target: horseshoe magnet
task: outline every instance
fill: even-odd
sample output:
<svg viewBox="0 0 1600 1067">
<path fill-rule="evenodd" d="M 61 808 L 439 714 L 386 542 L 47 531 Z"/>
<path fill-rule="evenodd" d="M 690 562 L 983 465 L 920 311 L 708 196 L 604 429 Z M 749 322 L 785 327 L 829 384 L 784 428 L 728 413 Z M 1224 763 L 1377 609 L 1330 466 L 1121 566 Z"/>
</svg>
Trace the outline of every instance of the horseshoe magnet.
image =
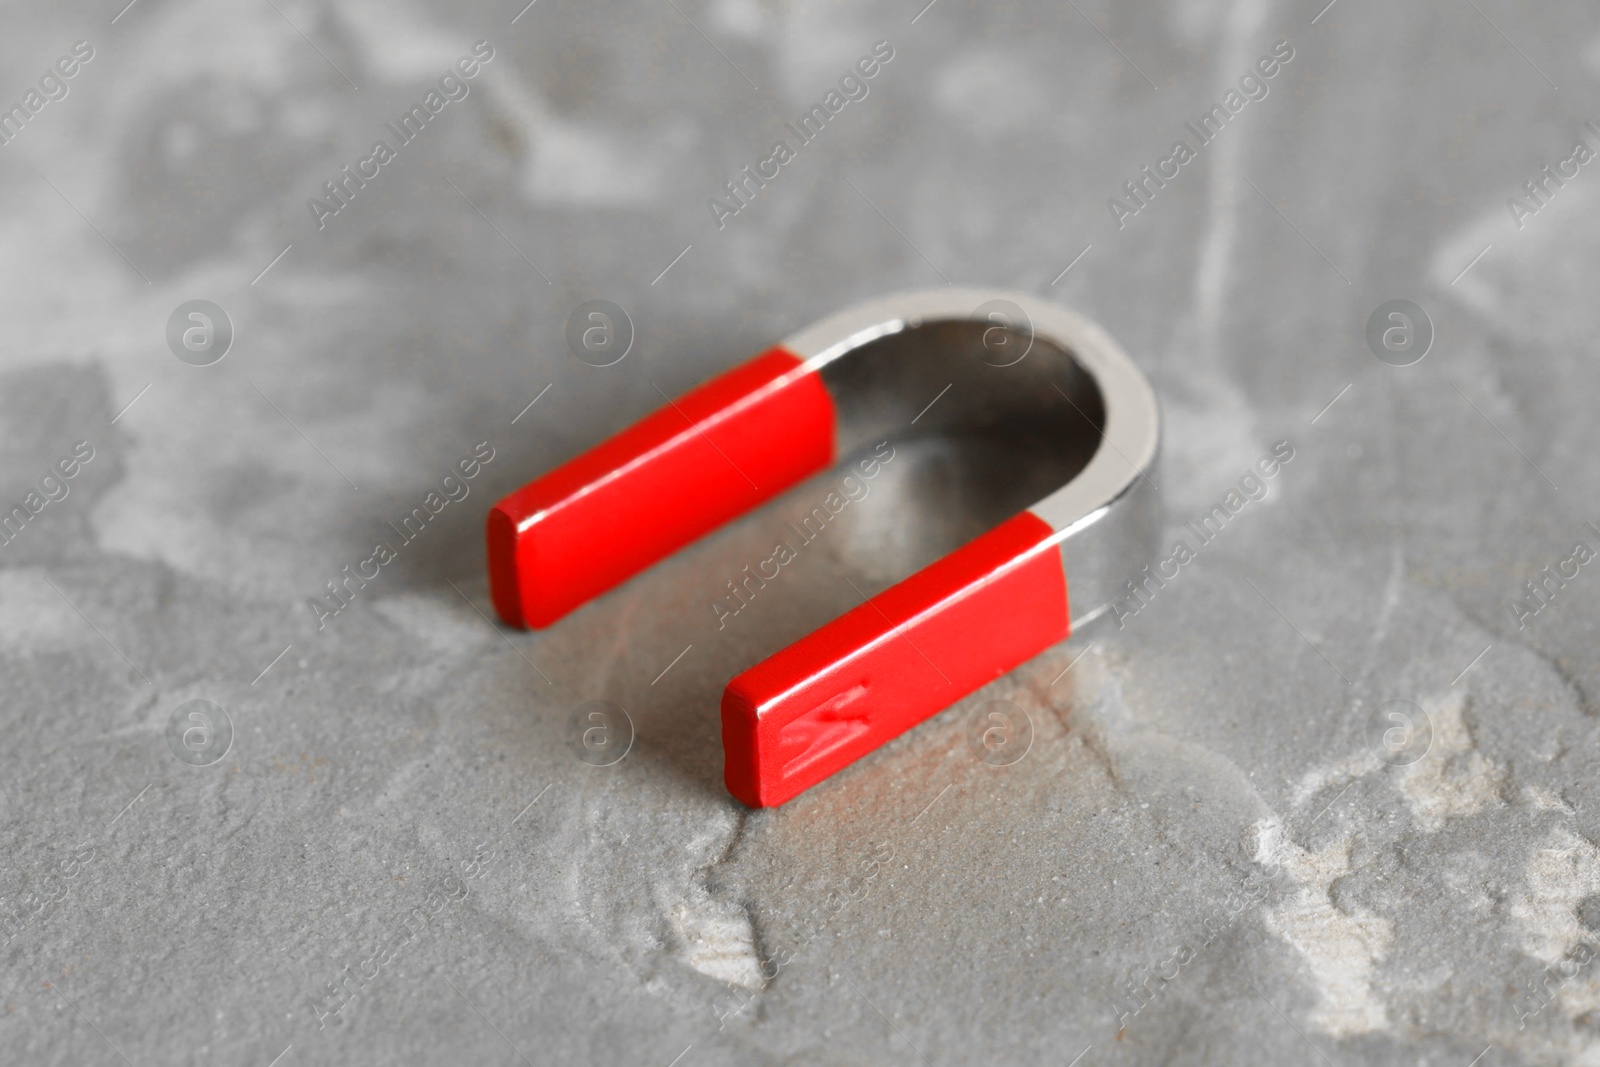
<svg viewBox="0 0 1600 1067">
<path fill-rule="evenodd" d="M 487 535 L 490 585 L 496 610 L 509 625 L 543 627 L 718 526 L 845 458 L 884 442 L 926 433 L 988 438 L 1018 457 L 1013 478 L 995 479 L 991 492 L 1016 495 L 1048 476 L 1055 488 L 982 534 L 730 680 L 721 701 L 726 788 L 747 806 L 777 806 L 1105 614 L 1124 581 L 1149 558 L 1160 516 L 1152 475 L 1158 454 L 1159 414 L 1148 380 L 1107 333 L 1079 315 L 1019 293 L 948 288 L 886 296 L 827 317 L 755 358 L 697 387 L 597 446 L 503 498 L 488 514 Z"/>
</svg>

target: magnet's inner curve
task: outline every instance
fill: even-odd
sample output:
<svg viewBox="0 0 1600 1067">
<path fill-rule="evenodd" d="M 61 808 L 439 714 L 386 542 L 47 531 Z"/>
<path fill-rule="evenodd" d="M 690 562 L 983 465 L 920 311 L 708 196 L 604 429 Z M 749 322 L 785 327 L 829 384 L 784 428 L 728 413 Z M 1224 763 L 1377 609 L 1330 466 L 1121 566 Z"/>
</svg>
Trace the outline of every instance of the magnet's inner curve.
<svg viewBox="0 0 1600 1067">
<path fill-rule="evenodd" d="M 1014 331 L 976 320 L 955 320 L 922 324 L 869 342 L 824 365 L 819 371 L 837 410 L 837 456 L 842 463 L 883 441 L 906 441 L 929 436 L 952 438 L 989 455 L 984 477 L 967 489 L 977 491 L 978 517 L 989 526 L 1035 503 L 1079 474 L 1100 447 L 1106 419 L 1104 398 L 1094 379 L 1064 348 L 1040 335 Z"/>
</svg>

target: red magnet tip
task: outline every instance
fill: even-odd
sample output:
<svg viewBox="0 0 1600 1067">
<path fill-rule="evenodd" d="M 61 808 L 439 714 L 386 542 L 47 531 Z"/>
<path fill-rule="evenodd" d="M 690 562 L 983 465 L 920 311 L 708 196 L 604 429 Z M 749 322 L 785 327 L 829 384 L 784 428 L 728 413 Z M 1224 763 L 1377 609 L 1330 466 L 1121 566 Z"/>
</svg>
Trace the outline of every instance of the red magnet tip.
<svg viewBox="0 0 1600 1067">
<path fill-rule="evenodd" d="M 798 357 L 777 347 L 699 386 L 597 446 L 505 497 L 490 512 L 487 527 L 490 585 L 496 610 L 507 625 L 542 628 L 706 533 L 830 465 L 834 459 L 834 409 L 818 376 L 801 371 Z"/>
</svg>

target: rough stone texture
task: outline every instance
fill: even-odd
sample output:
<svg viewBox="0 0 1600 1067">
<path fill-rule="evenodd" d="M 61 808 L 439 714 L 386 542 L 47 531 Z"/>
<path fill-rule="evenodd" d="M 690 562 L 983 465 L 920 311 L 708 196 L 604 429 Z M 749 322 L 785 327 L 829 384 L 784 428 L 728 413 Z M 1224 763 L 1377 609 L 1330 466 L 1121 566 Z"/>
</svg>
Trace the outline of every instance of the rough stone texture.
<svg viewBox="0 0 1600 1067">
<path fill-rule="evenodd" d="M 0 153 L 0 500 L 10 507 L 80 440 L 95 458 L 0 554 L 0 899 L 0 1062 L 21 1064 L 756 1063 L 1600 1064 L 1600 862 L 1596 760 L 1600 579 L 1587 567 L 1519 627 L 1523 582 L 1600 538 L 1594 529 L 1600 180 L 1587 165 L 1519 228 L 1506 201 L 1580 139 L 1599 150 L 1600 27 L 1583 5 L 1179 2 L 786 4 L 778 0 L 457 3 L 120 1 L 51 11 L 11 3 L 0 18 L 4 104 L 80 38 L 95 55 Z M 723 792 L 715 702 L 733 673 L 973 532 L 963 506 L 1028 461 L 909 439 L 867 497 L 720 633 L 709 603 L 839 476 L 827 474 L 538 635 L 490 626 L 480 526 L 488 502 L 696 382 L 850 300 L 943 281 L 1030 289 L 1091 314 L 1121 338 L 1162 395 L 1168 546 L 1281 440 L 1295 458 L 1135 616 L 1077 636 L 780 810 L 745 812 Z M 306 204 L 480 38 L 496 49 L 480 76 L 319 231 Z M 720 231 L 705 203 L 881 39 L 894 60 Z M 1281 39 L 1293 61 L 1119 231 L 1105 203 Z M 485 439 L 494 462 L 323 629 L 307 605 Z M 566 316 L 595 297 L 626 307 L 638 332 L 628 359 L 601 371 L 567 354 Z M 1438 333 L 1425 361 L 1395 369 L 1367 351 L 1367 315 L 1395 297 L 1420 302 Z M 238 333 L 220 364 L 192 368 L 166 350 L 167 316 L 193 297 L 222 304 Z M 168 748 L 167 721 L 191 698 L 226 708 L 236 736 L 221 762 L 189 767 Z M 620 703 L 637 729 L 626 759 L 603 768 L 576 759 L 570 713 L 591 698 Z M 1019 763 L 991 767 L 967 743 L 974 710 L 996 698 L 1026 710 L 1034 740 Z M 1380 707 L 1409 700 L 1432 741 L 1419 761 L 1387 763 Z M 320 1021 L 312 1002 L 348 972 L 350 1000 Z"/>
</svg>

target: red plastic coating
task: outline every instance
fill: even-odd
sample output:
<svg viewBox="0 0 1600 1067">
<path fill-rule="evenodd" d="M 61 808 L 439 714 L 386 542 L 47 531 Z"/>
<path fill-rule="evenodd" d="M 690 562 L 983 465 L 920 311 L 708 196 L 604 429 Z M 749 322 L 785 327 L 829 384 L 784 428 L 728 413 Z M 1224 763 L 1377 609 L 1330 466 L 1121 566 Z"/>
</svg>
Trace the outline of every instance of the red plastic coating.
<svg viewBox="0 0 1600 1067">
<path fill-rule="evenodd" d="M 1025 511 L 732 679 L 721 703 L 726 788 L 751 807 L 777 806 L 1069 635 L 1067 585 L 1059 551 L 1043 544 L 1054 531 L 1034 514 Z"/>
<path fill-rule="evenodd" d="M 502 499 L 488 514 L 487 533 L 490 585 L 496 610 L 509 625 L 543 627 L 716 527 L 832 464 L 835 450 L 835 413 L 832 401 L 816 374 L 799 374 L 800 358 L 777 347 L 698 387 L 592 449 Z"/>
</svg>

